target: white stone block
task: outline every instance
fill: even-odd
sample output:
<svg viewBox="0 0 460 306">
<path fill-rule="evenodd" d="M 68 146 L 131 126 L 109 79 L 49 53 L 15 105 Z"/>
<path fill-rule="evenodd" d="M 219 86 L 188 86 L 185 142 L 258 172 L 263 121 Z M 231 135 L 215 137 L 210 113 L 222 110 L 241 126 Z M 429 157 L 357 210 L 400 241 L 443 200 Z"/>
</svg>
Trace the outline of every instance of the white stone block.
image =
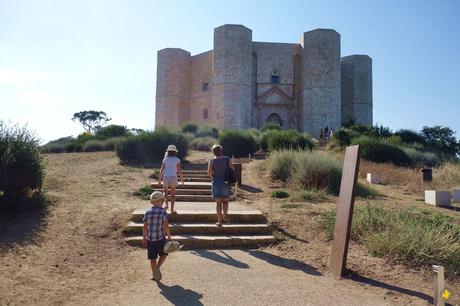
<svg viewBox="0 0 460 306">
<path fill-rule="evenodd" d="M 436 206 L 451 206 L 451 198 L 452 196 L 450 191 L 445 191 L 429 190 L 425 190 L 425 203 L 428 204 Z"/>
<path fill-rule="evenodd" d="M 454 189 L 452 193 L 453 197 L 453 201 L 458 202 L 460 202 L 460 189 Z"/>
<path fill-rule="evenodd" d="M 380 179 L 379 175 L 378 175 L 374 173 L 367 173 L 367 182 L 373 184 L 380 184 Z"/>
</svg>

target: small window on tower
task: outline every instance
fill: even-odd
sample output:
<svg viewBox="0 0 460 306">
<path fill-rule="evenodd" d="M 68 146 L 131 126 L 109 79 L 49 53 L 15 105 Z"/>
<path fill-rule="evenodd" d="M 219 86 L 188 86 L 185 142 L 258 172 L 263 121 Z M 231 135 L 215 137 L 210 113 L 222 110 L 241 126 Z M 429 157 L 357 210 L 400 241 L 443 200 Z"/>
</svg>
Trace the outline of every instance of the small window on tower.
<svg viewBox="0 0 460 306">
<path fill-rule="evenodd" d="M 273 71 L 271 75 L 271 83 L 274 84 L 279 84 L 279 76 L 277 72 L 275 71 Z"/>
<path fill-rule="evenodd" d="M 208 111 L 209 110 L 205 109 L 203 111 L 203 119 L 208 119 Z"/>
<path fill-rule="evenodd" d="M 209 84 L 206 82 L 202 84 L 202 91 L 208 91 L 209 87 Z"/>
</svg>

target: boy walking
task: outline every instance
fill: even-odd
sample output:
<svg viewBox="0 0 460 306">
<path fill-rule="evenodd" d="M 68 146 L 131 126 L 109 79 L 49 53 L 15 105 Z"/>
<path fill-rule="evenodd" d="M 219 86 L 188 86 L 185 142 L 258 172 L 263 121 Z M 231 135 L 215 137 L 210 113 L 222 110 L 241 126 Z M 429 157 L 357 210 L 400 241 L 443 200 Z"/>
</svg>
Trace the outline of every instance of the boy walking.
<svg viewBox="0 0 460 306">
<path fill-rule="evenodd" d="M 162 277 L 160 270 L 161 265 L 163 264 L 168 254 L 164 252 L 164 247 L 166 243 L 165 235 L 166 233 L 168 241 L 172 239 L 166 212 L 162 207 L 164 199 L 163 193 L 156 191 L 150 195 L 150 200 L 152 207 L 145 213 L 144 217 L 143 236 L 142 245 L 148 249 L 148 259 L 150 260 L 153 277 L 151 278 L 156 281 L 160 281 Z M 158 263 L 157 261 L 158 255 L 159 256 Z"/>
</svg>

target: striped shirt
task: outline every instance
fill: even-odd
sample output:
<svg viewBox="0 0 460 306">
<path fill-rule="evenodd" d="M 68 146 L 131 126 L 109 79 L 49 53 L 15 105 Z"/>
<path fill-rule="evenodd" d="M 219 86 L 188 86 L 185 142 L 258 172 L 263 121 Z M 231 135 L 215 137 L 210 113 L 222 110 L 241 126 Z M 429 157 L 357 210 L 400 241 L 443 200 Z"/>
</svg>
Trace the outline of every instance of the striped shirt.
<svg viewBox="0 0 460 306">
<path fill-rule="evenodd" d="M 143 219 L 144 223 L 147 223 L 147 241 L 157 241 L 161 240 L 165 238 L 163 227 L 163 223 L 167 220 L 167 216 L 166 212 L 163 208 L 159 207 L 152 206 L 145 214 Z"/>
</svg>

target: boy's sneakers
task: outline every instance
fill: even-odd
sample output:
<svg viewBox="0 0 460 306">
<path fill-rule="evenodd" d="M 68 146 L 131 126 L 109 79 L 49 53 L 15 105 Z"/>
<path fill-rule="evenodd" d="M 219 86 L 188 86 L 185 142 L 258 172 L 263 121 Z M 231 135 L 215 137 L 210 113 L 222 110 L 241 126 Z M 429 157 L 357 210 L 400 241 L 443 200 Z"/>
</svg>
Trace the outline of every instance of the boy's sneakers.
<svg viewBox="0 0 460 306">
<path fill-rule="evenodd" d="M 160 269 L 157 267 L 156 266 L 153 272 L 153 280 L 158 281 L 160 281 L 162 279 L 162 275 Z"/>
</svg>

